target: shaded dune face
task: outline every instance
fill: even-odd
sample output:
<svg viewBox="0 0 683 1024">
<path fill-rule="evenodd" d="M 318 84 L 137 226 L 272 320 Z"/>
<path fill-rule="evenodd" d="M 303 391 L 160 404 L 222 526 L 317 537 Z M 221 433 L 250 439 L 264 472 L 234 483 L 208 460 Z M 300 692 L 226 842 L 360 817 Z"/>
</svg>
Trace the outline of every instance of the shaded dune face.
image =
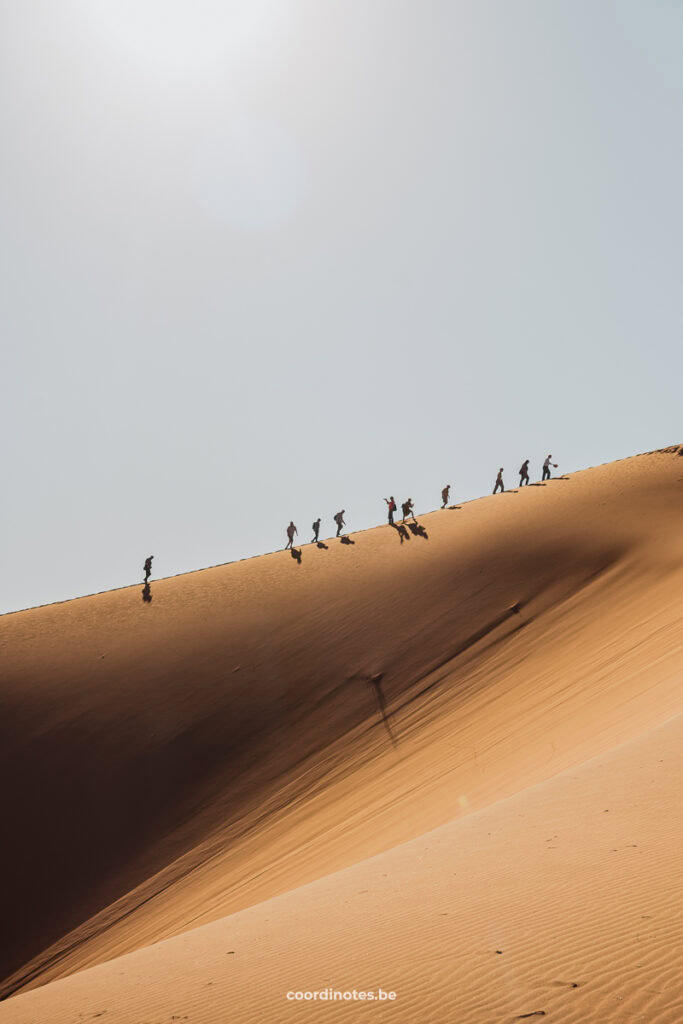
<svg viewBox="0 0 683 1024">
<path fill-rule="evenodd" d="M 305 545 L 300 564 L 284 552 L 152 583 L 153 603 L 140 602 L 139 586 L 7 616 L 0 620 L 1 681 L 0 756 L 12 841 L 1 846 L 3 877 L 7 879 L 0 971 L 5 996 L 132 950 L 291 889 L 396 844 L 577 763 L 680 710 L 674 672 L 681 667 L 676 598 L 681 592 L 680 508 L 683 461 L 673 449 L 589 470 L 550 483 L 418 517 L 423 530 L 406 539 L 387 526 L 355 535 L 352 546 L 329 540 L 327 550 Z"/>
</svg>

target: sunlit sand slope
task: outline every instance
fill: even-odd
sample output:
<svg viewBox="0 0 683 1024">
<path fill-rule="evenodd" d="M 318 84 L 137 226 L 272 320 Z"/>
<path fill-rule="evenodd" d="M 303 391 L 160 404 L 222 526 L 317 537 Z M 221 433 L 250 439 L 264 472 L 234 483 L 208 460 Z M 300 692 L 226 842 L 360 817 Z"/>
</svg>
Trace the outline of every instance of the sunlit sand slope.
<svg viewBox="0 0 683 1024">
<path fill-rule="evenodd" d="M 297 888 L 508 796 L 649 730 L 681 710 L 682 460 L 676 448 L 577 473 L 567 478 L 419 517 L 425 535 L 382 528 L 355 535 L 353 545 L 329 540 L 327 550 L 304 547 L 300 565 L 285 552 L 153 583 L 151 605 L 142 604 L 140 586 L 4 617 L 0 622 L 2 667 L 0 756 L 11 837 L 0 853 L 6 886 L 2 959 L 5 995 L 99 963 Z"/>
<path fill-rule="evenodd" d="M 491 1024 L 544 1019 L 562 1024 L 678 1024 L 683 1018 L 683 897 L 677 878 L 680 866 L 683 715 L 581 766 L 369 860 L 227 918 L 10 1000 L 0 1008 L 2 1024 L 63 1024 L 99 1018 L 111 1024 L 137 1024 L 142 1021 L 253 1022 L 367 1020 L 472 1024 Z M 287 997 L 288 992 L 377 992 L 396 992 L 393 1002 L 312 1001 L 304 1006 Z"/>
</svg>

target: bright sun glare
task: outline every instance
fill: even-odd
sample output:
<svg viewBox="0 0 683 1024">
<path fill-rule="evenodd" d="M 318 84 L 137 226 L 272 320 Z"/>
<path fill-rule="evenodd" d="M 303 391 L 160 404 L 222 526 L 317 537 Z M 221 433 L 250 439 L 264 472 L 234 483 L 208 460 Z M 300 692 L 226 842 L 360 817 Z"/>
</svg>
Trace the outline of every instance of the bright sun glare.
<svg viewBox="0 0 683 1024">
<path fill-rule="evenodd" d="M 146 62 L 166 65 L 169 70 L 185 71 L 214 62 L 224 56 L 235 56 L 254 45 L 262 45 L 282 16 L 283 5 L 270 0 L 145 0 L 96 0 L 87 9 L 107 35 L 111 43 L 119 45 Z"/>
</svg>

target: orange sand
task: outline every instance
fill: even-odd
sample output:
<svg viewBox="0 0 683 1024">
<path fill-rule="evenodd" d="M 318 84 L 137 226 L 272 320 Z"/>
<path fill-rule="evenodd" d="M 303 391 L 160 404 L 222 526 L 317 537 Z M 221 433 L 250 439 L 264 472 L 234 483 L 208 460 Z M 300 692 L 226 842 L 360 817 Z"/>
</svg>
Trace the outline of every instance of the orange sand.
<svg viewBox="0 0 683 1024">
<path fill-rule="evenodd" d="M 419 518 L 429 536 L 403 541 L 388 526 L 354 536 L 355 546 L 329 541 L 328 551 L 305 547 L 300 567 L 287 552 L 153 583 L 153 603 L 144 607 L 137 587 L 0 619 L 4 740 L 2 750 L 13 842 L 3 847 L 3 877 L 11 880 L 2 962 L 5 995 L 42 985 L 1 1005 L 0 1021 L 76 1021 L 106 1010 L 106 1021 L 290 1019 L 293 1014 L 486 1022 L 542 1010 L 554 1021 L 683 1020 L 680 974 L 680 889 L 674 886 L 680 780 L 682 630 L 683 539 L 680 531 L 683 461 L 676 447 Z M 310 1004 L 305 1011 L 285 999 L 286 990 L 327 986 L 395 989 L 392 1004 Z"/>
</svg>

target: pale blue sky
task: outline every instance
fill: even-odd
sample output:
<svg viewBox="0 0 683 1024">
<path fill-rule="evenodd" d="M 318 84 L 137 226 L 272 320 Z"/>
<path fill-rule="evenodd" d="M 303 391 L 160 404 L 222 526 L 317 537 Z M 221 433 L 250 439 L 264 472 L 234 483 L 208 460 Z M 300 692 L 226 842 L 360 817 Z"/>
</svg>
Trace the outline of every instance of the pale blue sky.
<svg viewBox="0 0 683 1024">
<path fill-rule="evenodd" d="M 0 276 L 2 463 L 0 610 L 6 611 L 136 582 L 145 556 L 155 554 L 155 575 L 168 575 L 280 548 L 291 517 L 305 540 L 318 514 L 328 535 L 335 510 L 345 507 L 350 531 L 384 521 L 384 495 L 413 496 L 419 511 L 436 507 L 444 482 L 460 500 L 489 492 L 501 464 L 511 485 L 526 456 L 535 476 L 549 450 L 566 472 L 682 440 L 680 429 L 683 68 L 682 2 L 518 0 L 443 2 L 392 0 L 215 0 L 0 0 Z"/>
</svg>

